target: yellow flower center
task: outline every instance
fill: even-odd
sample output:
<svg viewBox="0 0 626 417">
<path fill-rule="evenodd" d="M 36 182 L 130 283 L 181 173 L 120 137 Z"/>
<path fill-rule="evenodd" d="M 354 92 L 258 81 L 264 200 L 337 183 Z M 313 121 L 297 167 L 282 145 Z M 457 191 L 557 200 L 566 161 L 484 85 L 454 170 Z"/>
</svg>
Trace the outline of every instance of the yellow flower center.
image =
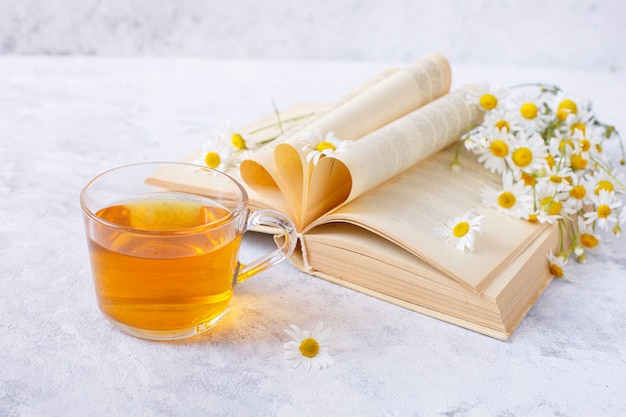
<svg viewBox="0 0 626 417">
<path fill-rule="evenodd" d="M 320 348 L 318 343 L 315 339 L 311 338 L 307 338 L 301 341 L 299 349 L 302 355 L 308 358 L 314 358 L 318 353 Z"/>
<path fill-rule="evenodd" d="M 499 129 L 499 130 L 504 129 L 508 132 L 510 131 L 510 125 L 507 120 L 502 119 L 500 120 L 499 120 L 495 123 L 495 127 Z"/>
<path fill-rule="evenodd" d="M 556 175 L 551 175 L 549 179 L 551 183 L 552 182 L 556 184 L 559 184 L 563 182 L 563 177 Z"/>
<path fill-rule="evenodd" d="M 584 123 L 578 122 L 573 124 L 572 125 L 570 129 L 571 129 L 571 133 L 574 134 L 576 130 L 580 130 L 585 137 L 586 133 L 586 126 Z"/>
<path fill-rule="evenodd" d="M 594 192 L 597 196 L 601 190 L 605 190 L 609 192 L 614 191 L 614 188 L 613 183 L 607 180 L 600 180 L 597 185 L 596 190 L 595 188 Z"/>
<path fill-rule="evenodd" d="M 490 110 L 495 109 L 498 103 L 498 99 L 493 95 L 488 93 L 483 95 L 482 95 L 479 100 L 480 105 L 486 110 Z"/>
<path fill-rule="evenodd" d="M 593 248 L 597 246 L 599 241 L 596 237 L 590 234 L 582 234 L 580 237 L 580 242 L 584 247 L 589 248 Z"/>
<path fill-rule="evenodd" d="M 468 232 L 470 227 L 468 222 L 462 221 L 457 224 L 453 229 L 453 235 L 458 238 L 465 236 Z"/>
<path fill-rule="evenodd" d="M 555 160 L 553 156 L 554 155 L 548 154 L 545 159 L 549 167 L 552 168 L 555 166 Z"/>
<path fill-rule="evenodd" d="M 581 154 L 575 154 L 571 156 L 570 162 L 572 169 L 577 170 L 584 169 L 586 166 L 588 162 Z"/>
<path fill-rule="evenodd" d="M 562 278 L 563 276 L 563 270 L 559 265 L 555 264 L 550 264 L 549 269 L 551 274 L 556 277 L 558 278 Z"/>
<path fill-rule="evenodd" d="M 335 151 L 336 149 L 335 145 L 330 142 L 326 141 L 321 141 L 323 142 L 318 143 L 316 147 L 315 148 L 316 150 L 321 152 L 328 149 Z"/>
<path fill-rule="evenodd" d="M 231 137 L 231 141 L 234 147 L 238 150 L 242 150 L 247 148 L 246 142 L 242 135 L 238 133 L 233 133 Z"/>
<path fill-rule="evenodd" d="M 607 217 L 611 214 L 612 210 L 608 205 L 603 204 L 603 205 L 598 206 L 597 210 L 597 214 L 598 218 L 609 218 Z"/>
<path fill-rule="evenodd" d="M 498 204 L 503 208 L 508 209 L 514 206 L 516 202 L 516 198 L 514 194 L 510 192 L 502 192 L 498 197 Z"/>
<path fill-rule="evenodd" d="M 538 110 L 537 106 L 533 103 L 525 103 L 521 106 L 520 111 L 521 115 L 526 119 L 531 120 L 537 117 Z"/>
<path fill-rule="evenodd" d="M 522 173 L 521 175 L 521 179 L 523 180 L 525 186 L 534 186 L 536 183 L 536 177 L 531 174 L 526 173 Z"/>
<path fill-rule="evenodd" d="M 525 167 L 529 165 L 532 161 L 533 157 L 532 151 L 525 147 L 520 147 L 513 152 L 513 161 L 517 166 L 521 167 Z"/>
<path fill-rule="evenodd" d="M 575 114 L 577 113 L 577 106 L 575 102 L 573 100 L 569 99 L 565 99 L 559 103 L 558 108 L 560 110 L 562 110 L 568 113 Z"/>
<path fill-rule="evenodd" d="M 504 157 L 508 154 L 508 146 L 504 141 L 500 140 L 495 140 L 491 143 L 490 148 L 490 150 L 493 155 L 497 157 L 503 158 Z"/>
<path fill-rule="evenodd" d="M 579 141 L 579 148 L 584 152 L 588 152 L 591 147 L 591 143 L 587 139 L 583 139 Z"/>
<path fill-rule="evenodd" d="M 204 159 L 207 166 L 214 169 L 218 167 L 220 164 L 221 160 L 219 154 L 216 152 L 211 151 L 206 154 Z"/>
<path fill-rule="evenodd" d="M 560 202 L 555 200 L 551 197 L 545 197 L 545 198 L 541 200 L 541 205 L 544 210 L 550 215 L 557 215 L 561 212 L 562 206 Z"/>
<path fill-rule="evenodd" d="M 568 194 L 573 198 L 578 200 L 582 200 L 586 195 L 586 190 L 583 186 L 579 185 L 577 185 L 571 188 Z"/>
<path fill-rule="evenodd" d="M 534 223 L 538 222 L 538 218 L 536 214 L 534 213 L 529 215 L 528 220 L 529 222 Z"/>
</svg>

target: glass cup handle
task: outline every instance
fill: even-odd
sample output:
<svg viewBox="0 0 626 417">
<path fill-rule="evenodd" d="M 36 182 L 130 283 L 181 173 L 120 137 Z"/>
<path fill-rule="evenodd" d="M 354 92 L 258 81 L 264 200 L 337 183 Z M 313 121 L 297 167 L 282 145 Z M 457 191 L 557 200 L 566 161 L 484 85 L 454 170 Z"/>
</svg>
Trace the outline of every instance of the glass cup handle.
<svg viewBox="0 0 626 417">
<path fill-rule="evenodd" d="M 259 210 L 249 215 L 244 232 L 259 226 L 266 226 L 276 229 L 282 233 L 282 237 L 274 240 L 277 242 L 278 248 L 263 256 L 245 265 L 239 265 L 244 269 L 240 269 L 235 279 L 236 284 L 241 283 L 251 276 L 256 274 L 277 264 L 289 257 L 295 249 L 297 242 L 297 233 L 294 224 L 285 216 L 281 213 L 273 210 Z"/>
</svg>

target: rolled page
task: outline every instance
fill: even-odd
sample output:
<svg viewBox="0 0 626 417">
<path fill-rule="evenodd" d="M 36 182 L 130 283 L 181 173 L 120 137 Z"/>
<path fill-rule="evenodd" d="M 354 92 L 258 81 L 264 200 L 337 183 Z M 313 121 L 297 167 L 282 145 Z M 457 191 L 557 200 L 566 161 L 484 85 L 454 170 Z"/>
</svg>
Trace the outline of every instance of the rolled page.
<svg viewBox="0 0 626 417">
<path fill-rule="evenodd" d="M 482 121 L 483 113 L 478 106 L 467 103 L 466 96 L 472 86 L 465 86 L 450 93 L 366 136 L 353 144 L 346 153 L 338 154 L 334 157 L 346 166 L 351 175 L 352 188 L 348 200 L 352 200 L 367 191 L 392 178 L 410 167 L 459 140 L 462 135 L 468 132 Z"/>
<path fill-rule="evenodd" d="M 324 135 L 332 131 L 341 140 L 356 140 L 409 113 L 446 93 L 450 89 L 451 76 L 449 64 L 445 57 L 435 53 L 430 53 L 418 59 L 415 63 L 397 71 L 361 92 L 332 111 L 310 124 L 306 129 L 290 136 L 276 146 L 273 162 L 253 156 L 241 164 L 241 177 L 253 189 L 267 189 L 273 186 L 278 187 L 291 207 L 298 225 L 302 225 L 306 206 L 310 176 L 310 169 L 304 163 L 302 135 L 311 130 L 318 130 Z"/>
<path fill-rule="evenodd" d="M 467 103 L 466 95 L 473 86 L 465 86 L 418 109 L 365 136 L 352 144 L 345 152 L 322 158 L 313 170 L 310 183 L 308 205 L 303 223 L 308 224 L 329 211 L 357 198 L 366 192 L 387 181 L 451 144 L 480 123 L 483 115 L 478 106 Z"/>
<path fill-rule="evenodd" d="M 279 186 L 276 179 L 280 176 L 274 158 L 276 147 L 280 144 L 295 136 L 300 136 L 305 132 L 309 130 L 309 127 L 317 121 L 345 103 L 351 100 L 374 85 L 387 78 L 398 70 L 397 68 L 389 68 L 378 74 L 357 88 L 344 95 L 341 99 L 334 103 L 326 105 L 326 108 L 302 119 L 299 124 L 301 128 L 291 128 L 271 142 L 257 150 L 248 158 L 241 163 L 239 175 L 249 188 L 275 199 L 285 199 Z"/>
</svg>

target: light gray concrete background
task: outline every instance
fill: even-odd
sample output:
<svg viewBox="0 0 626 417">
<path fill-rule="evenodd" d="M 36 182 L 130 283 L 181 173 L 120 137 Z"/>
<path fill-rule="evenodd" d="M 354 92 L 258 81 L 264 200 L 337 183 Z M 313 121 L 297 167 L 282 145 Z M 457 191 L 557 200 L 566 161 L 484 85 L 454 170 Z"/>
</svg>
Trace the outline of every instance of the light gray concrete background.
<svg viewBox="0 0 626 417">
<path fill-rule="evenodd" d="M 0 54 L 166 55 L 223 58 L 371 60 L 408 61 L 432 49 L 443 53 L 454 63 L 527 66 L 543 66 L 582 69 L 620 70 L 626 66 L 626 1 L 620 0 L 383 0 L 319 0 L 315 1 L 251 0 L 178 0 L 0 0 Z"/>
</svg>

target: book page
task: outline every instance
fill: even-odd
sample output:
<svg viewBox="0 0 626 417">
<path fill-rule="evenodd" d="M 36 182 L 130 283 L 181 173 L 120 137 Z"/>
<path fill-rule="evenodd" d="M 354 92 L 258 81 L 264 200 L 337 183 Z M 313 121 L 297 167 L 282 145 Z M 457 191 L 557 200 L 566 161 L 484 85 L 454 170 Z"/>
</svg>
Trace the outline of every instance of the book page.
<svg viewBox="0 0 626 417">
<path fill-rule="evenodd" d="M 481 190 L 487 186 L 501 188 L 501 179 L 499 175 L 493 174 L 475 161 L 475 157 L 466 152 L 462 152 L 461 162 L 463 166 L 462 172 L 454 173 L 449 170 L 449 164 L 453 159 L 457 147 L 453 145 L 389 181 L 334 211 L 312 225 L 335 221 L 344 221 L 361 226 L 382 236 L 406 249 L 472 290 L 478 293 L 539 234 L 549 225 L 536 224 L 513 218 L 483 204 L 480 195 Z M 467 211 L 485 215 L 481 228 L 482 234 L 477 236 L 473 252 L 463 254 L 447 244 L 436 234 L 435 229 L 446 221 L 462 214 Z"/>
<path fill-rule="evenodd" d="M 251 188 L 257 188 L 268 182 L 267 177 L 271 177 L 291 207 L 297 224 L 302 227 L 307 204 L 311 165 L 305 163 L 305 144 L 301 137 L 309 131 L 319 131 L 323 136 L 332 131 L 340 140 L 356 140 L 403 116 L 446 93 L 449 89 L 451 80 L 450 68 L 446 59 L 438 54 L 432 53 L 420 58 L 415 63 L 397 71 L 370 86 L 325 115 L 314 121 L 303 130 L 286 138 L 275 145 L 273 152 L 274 162 L 259 159 L 257 154 L 241 164 L 241 176 Z M 269 148 L 262 152 L 266 156 L 273 150 Z"/>
<path fill-rule="evenodd" d="M 398 68 L 388 68 L 367 81 L 362 85 L 343 96 L 339 101 L 325 105 L 323 109 L 318 109 L 314 114 L 302 113 L 297 127 L 291 125 L 287 130 L 282 132 L 272 141 L 257 150 L 245 160 L 243 160 L 236 176 L 242 179 L 249 190 L 253 190 L 264 195 L 272 195 L 277 199 L 282 199 L 286 201 L 280 186 L 281 182 L 277 180 L 280 176 L 274 157 L 277 146 L 292 137 L 307 130 L 306 128 L 315 122 L 346 102 L 351 100 L 364 91 L 396 72 Z M 296 117 L 300 105 L 295 106 L 280 112 L 281 116 L 286 112 Z M 284 213 L 291 212 L 291 207 Z M 296 168 L 301 171 L 301 167 Z"/>
<path fill-rule="evenodd" d="M 477 106 L 468 104 L 466 97 L 472 86 L 467 86 L 443 96 L 411 113 L 369 134 L 355 142 L 345 152 L 322 158 L 312 173 L 308 205 L 305 212 L 304 224 L 311 222 L 341 204 L 351 201 L 454 142 L 482 121 L 482 113 Z"/>
</svg>

